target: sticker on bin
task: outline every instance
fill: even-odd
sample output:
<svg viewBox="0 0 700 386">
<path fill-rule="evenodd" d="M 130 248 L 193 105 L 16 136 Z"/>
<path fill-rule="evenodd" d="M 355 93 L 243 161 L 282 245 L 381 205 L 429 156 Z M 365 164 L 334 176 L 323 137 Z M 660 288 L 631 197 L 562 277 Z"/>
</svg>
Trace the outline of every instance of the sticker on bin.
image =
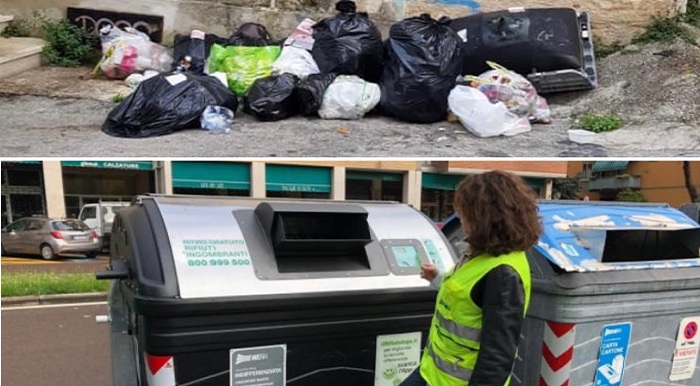
<svg viewBox="0 0 700 386">
<path fill-rule="evenodd" d="M 680 324 L 669 379 L 673 381 L 687 380 L 693 377 L 696 366 L 700 343 L 700 333 L 699 329 L 700 323 L 700 316 L 683 318 Z"/>
<path fill-rule="evenodd" d="M 377 336 L 376 351 L 375 380 L 375 386 L 394 386 L 399 384 L 409 376 L 418 366 L 420 362 L 421 346 L 421 332 L 408 333 Z"/>
<path fill-rule="evenodd" d="M 604 326 L 602 332 L 598 363 L 596 370 L 594 385 L 599 386 L 621 385 L 624 376 L 625 364 L 628 352 L 632 328 L 631 323 L 623 323 L 619 324 L 613 324 Z"/>
<path fill-rule="evenodd" d="M 539 204 L 540 214 L 542 218 L 544 231 L 535 249 L 554 264 L 568 272 L 589 272 L 615 270 L 694 267 L 700 266 L 700 252 L 696 241 L 700 232 L 700 225 L 685 214 L 664 204 L 607 204 L 603 205 L 589 204 L 568 204 L 543 202 Z M 639 246 L 636 248 L 620 247 L 624 244 Z M 677 240 L 688 240 L 688 243 L 678 243 Z M 668 238 L 670 231 L 674 235 Z M 679 245 L 684 249 L 679 252 Z"/>
<path fill-rule="evenodd" d="M 286 345 L 274 345 L 235 349 L 230 349 L 230 386 L 284 386 L 286 382 Z"/>
</svg>

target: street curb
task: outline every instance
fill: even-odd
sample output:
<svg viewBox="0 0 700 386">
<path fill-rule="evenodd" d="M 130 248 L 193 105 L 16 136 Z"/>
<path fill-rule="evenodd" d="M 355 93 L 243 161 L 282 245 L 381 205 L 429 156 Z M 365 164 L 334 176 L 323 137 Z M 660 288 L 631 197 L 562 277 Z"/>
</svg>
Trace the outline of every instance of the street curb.
<svg viewBox="0 0 700 386">
<path fill-rule="evenodd" d="M 66 304 L 71 303 L 94 302 L 107 301 L 107 293 L 98 293 L 60 294 L 23 296 L 1 298 L 1 307 L 14 306 L 39 305 Z"/>
</svg>

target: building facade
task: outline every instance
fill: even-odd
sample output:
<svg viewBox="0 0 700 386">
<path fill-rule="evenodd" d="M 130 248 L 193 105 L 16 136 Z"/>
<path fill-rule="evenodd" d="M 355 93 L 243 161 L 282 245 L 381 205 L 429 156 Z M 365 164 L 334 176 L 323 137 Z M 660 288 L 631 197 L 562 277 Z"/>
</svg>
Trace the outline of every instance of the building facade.
<svg viewBox="0 0 700 386">
<path fill-rule="evenodd" d="M 418 208 L 437 223 L 451 215 L 456 186 L 466 175 L 496 169 L 511 171 L 521 176 L 542 199 L 551 197 L 553 179 L 566 177 L 566 161 L 538 162 L 412 161 L 237 161 L 233 162 L 184 160 L 179 161 L 56 161 L 39 161 L 2 162 L 2 226 L 21 217 L 36 215 L 55 217 L 77 217 L 83 204 L 101 201 L 130 201 L 137 195 L 149 193 L 232 196 L 259 198 L 277 197 L 342 200 L 381 200 L 403 202 Z"/>
<path fill-rule="evenodd" d="M 678 207 L 691 201 L 685 183 L 683 168 L 683 161 L 596 161 L 592 162 L 570 161 L 568 165 L 568 177 L 580 179 L 583 191 L 578 195 L 582 198 L 588 196 L 590 200 L 612 201 L 617 199 L 621 191 L 639 191 L 646 202 L 660 202 L 667 203 L 674 207 Z M 700 161 L 690 161 L 691 181 L 698 191 L 700 191 Z"/>
</svg>

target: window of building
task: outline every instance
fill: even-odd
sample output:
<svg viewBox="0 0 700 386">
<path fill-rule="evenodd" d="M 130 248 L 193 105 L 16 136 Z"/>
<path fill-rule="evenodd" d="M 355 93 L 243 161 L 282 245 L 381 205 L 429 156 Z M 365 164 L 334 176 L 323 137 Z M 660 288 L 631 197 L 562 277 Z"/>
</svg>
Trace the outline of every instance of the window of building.
<svg viewBox="0 0 700 386">
<path fill-rule="evenodd" d="M 367 172 L 350 170 L 346 172 L 346 191 L 345 196 L 347 200 L 363 200 L 386 201 L 394 201 L 399 202 L 403 201 L 404 190 L 403 183 L 403 173 L 397 173 Z"/>
</svg>

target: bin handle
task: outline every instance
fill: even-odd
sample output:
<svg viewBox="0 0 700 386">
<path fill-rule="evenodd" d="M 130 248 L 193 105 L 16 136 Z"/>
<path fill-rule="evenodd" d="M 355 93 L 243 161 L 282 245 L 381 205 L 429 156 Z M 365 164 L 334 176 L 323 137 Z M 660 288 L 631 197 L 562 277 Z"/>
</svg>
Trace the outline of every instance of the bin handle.
<svg viewBox="0 0 700 386">
<path fill-rule="evenodd" d="M 129 279 L 129 272 L 128 268 L 123 260 L 116 260 L 111 263 L 108 270 L 96 272 L 96 280 L 114 280 Z"/>
</svg>

